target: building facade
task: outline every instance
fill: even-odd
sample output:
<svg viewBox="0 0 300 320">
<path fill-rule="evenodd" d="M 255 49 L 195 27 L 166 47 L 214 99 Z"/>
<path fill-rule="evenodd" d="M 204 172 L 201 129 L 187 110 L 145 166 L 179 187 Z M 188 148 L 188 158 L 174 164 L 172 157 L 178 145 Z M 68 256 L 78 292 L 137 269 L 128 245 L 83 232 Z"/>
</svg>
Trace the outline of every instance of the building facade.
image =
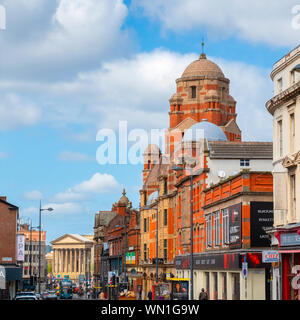
<svg viewBox="0 0 300 320">
<path fill-rule="evenodd" d="M 39 231 L 32 230 L 28 224 L 21 224 L 19 230 L 19 234 L 24 234 L 25 238 L 25 247 L 23 267 L 23 277 L 22 275 L 24 285 L 32 285 L 38 281 L 39 269 Z M 46 232 L 41 230 L 41 282 L 45 282 L 46 268 L 45 250 L 46 246 Z"/>
<path fill-rule="evenodd" d="M 193 255 L 207 254 L 209 248 L 206 242 L 208 224 L 205 211 L 205 191 L 208 187 L 218 183 L 220 179 L 238 174 L 242 169 L 246 169 L 261 172 L 272 170 L 272 143 L 250 143 L 242 142 L 242 134 L 236 122 L 236 102 L 230 94 L 230 80 L 225 77 L 221 69 L 213 62 L 208 60 L 203 53 L 199 59 L 191 63 L 177 81 L 177 91 L 170 100 L 170 126 L 166 133 L 166 149 L 164 153 L 157 146 L 150 144 L 144 153 L 143 187 L 140 191 L 141 201 L 141 246 L 140 265 L 143 270 L 144 278 L 143 289 L 146 293 L 156 283 L 156 272 L 155 259 L 159 258 L 158 277 L 160 281 L 173 274 L 182 279 L 191 279 L 190 266 L 191 243 L 193 243 Z M 194 282 L 194 299 L 198 298 L 199 292 L 204 282 L 199 280 L 203 276 L 203 272 L 195 269 Z M 228 300 L 234 296 L 228 293 Z"/>
<path fill-rule="evenodd" d="M 19 216 L 19 211 L 18 207 L 8 202 L 7 201 L 6 197 L 0 197 L 0 272 L 0 281 L 1 285 L 0 292 L 0 300 L 10 300 L 14 299 L 18 288 L 22 279 L 22 261 L 18 261 L 17 256 L 17 223 Z"/>
<path fill-rule="evenodd" d="M 52 260 L 52 275 L 57 279 L 63 279 L 66 277 L 78 284 L 82 283 L 84 281 L 90 281 L 94 273 L 93 269 L 94 257 L 94 245 L 93 236 L 87 236 L 76 234 L 66 234 L 51 242 L 52 246 L 53 255 Z"/>
<path fill-rule="evenodd" d="M 281 257 L 281 264 L 274 265 L 273 272 L 273 277 L 278 286 L 274 287 L 273 296 L 274 299 L 292 300 L 300 298 L 299 291 L 292 286 L 292 281 L 297 273 L 297 269 L 300 264 L 300 199 L 297 195 L 300 189 L 300 130 L 299 126 L 300 120 L 300 46 L 298 46 L 274 64 L 271 76 L 274 86 L 274 97 L 266 103 L 267 109 L 273 117 L 273 129 L 274 151 L 273 157 L 274 193 L 274 228 L 272 233 L 274 247 L 279 249 Z"/>
<path fill-rule="evenodd" d="M 94 237 L 95 241 L 95 261 L 96 269 L 95 276 L 98 286 L 105 290 L 108 283 L 108 273 L 113 271 L 118 278 L 120 285 L 128 288 L 136 292 L 141 281 L 141 276 L 138 268 L 138 264 L 140 252 L 139 240 L 140 228 L 139 214 L 136 210 L 132 209 L 132 205 L 126 195 L 125 189 L 120 200 L 113 204 L 111 211 L 101 211 L 95 215 Z"/>
</svg>

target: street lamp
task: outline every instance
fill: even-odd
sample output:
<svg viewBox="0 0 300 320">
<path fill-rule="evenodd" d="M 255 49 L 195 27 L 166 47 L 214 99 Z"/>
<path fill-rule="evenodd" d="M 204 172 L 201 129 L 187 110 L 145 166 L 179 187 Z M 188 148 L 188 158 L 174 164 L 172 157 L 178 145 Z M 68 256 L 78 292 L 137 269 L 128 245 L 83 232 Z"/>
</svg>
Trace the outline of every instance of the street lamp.
<svg viewBox="0 0 300 320">
<path fill-rule="evenodd" d="M 156 207 L 155 206 L 156 214 L 156 283 L 158 283 L 158 203 Z M 148 205 L 147 205 L 143 208 L 146 210 L 148 210 L 153 209 Z"/>
<path fill-rule="evenodd" d="M 193 169 L 195 165 L 196 164 L 192 165 L 192 163 L 190 167 L 186 167 L 185 170 L 189 170 L 190 174 L 190 192 L 191 196 L 190 201 L 191 201 L 190 212 L 190 239 L 191 243 L 190 258 L 190 300 L 193 300 L 194 295 L 193 284 Z M 178 166 L 175 166 L 171 169 L 177 172 L 181 172 L 184 170 L 183 168 Z M 200 175 L 203 171 L 204 170 L 201 170 L 196 173 Z"/>
<path fill-rule="evenodd" d="M 41 284 L 41 215 L 42 211 L 53 211 L 54 209 L 50 207 L 45 209 L 41 208 L 41 202 L 40 200 L 39 217 L 39 274 L 38 291 L 39 295 L 41 292 L 40 288 Z"/>
</svg>

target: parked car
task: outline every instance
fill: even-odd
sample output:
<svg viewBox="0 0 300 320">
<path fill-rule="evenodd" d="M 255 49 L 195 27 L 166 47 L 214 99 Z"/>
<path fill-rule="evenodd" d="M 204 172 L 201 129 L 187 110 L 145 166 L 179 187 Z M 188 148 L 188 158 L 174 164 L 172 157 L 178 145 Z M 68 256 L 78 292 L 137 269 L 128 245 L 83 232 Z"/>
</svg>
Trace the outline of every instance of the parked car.
<svg viewBox="0 0 300 320">
<path fill-rule="evenodd" d="M 48 291 L 45 299 L 48 300 L 57 300 L 58 298 L 56 294 L 56 291 Z"/>
<path fill-rule="evenodd" d="M 15 300 L 27 300 L 25 301 L 32 300 L 38 300 L 36 296 L 34 295 L 17 295 L 15 298 Z"/>
</svg>

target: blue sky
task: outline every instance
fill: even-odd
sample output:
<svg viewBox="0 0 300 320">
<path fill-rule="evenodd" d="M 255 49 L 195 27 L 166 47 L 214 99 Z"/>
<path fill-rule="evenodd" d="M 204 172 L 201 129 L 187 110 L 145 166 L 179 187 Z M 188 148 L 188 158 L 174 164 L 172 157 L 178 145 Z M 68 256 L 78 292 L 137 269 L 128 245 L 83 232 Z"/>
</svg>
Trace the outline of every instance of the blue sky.
<svg viewBox="0 0 300 320">
<path fill-rule="evenodd" d="M 244 140 L 272 140 L 272 119 L 265 109 L 265 103 L 273 94 L 272 84 L 269 76 L 273 63 L 299 43 L 300 29 L 292 28 L 292 21 L 298 17 L 292 11 L 297 1 L 268 0 L 264 1 L 228 1 L 172 0 L 0 0 L 7 13 L 6 30 L 0 30 L 0 173 L 0 194 L 7 196 L 8 201 L 20 207 L 20 215 L 25 220 L 31 217 L 34 226 L 38 225 L 38 209 L 40 197 L 45 206 L 50 205 L 56 209 L 51 213 L 44 212 L 43 226 L 47 233 L 47 242 L 67 233 L 89 234 L 93 232 L 94 215 L 97 211 L 110 209 L 112 204 L 118 200 L 124 187 L 134 207 L 138 207 L 142 165 L 100 165 L 96 160 L 96 152 L 101 142 L 95 140 L 98 130 L 105 128 L 117 130 L 119 120 L 128 120 L 128 130 L 136 128 L 147 130 L 168 127 L 168 100 L 175 91 L 175 81 L 182 73 L 187 65 L 198 57 L 201 52 L 201 40 L 205 38 L 205 50 L 208 57 L 220 65 L 226 75 L 231 81 L 231 93 L 237 101 L 238 122 L 243 132 Z"/>
</svg>

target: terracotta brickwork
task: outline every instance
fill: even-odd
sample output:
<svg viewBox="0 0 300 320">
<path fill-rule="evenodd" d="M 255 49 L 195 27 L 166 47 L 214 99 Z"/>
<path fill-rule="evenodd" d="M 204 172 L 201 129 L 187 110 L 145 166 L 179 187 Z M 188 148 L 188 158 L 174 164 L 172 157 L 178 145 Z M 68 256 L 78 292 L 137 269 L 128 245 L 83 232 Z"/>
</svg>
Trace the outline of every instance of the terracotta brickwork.
<svg viewBox="0 0 300 320">
<path fill-rule="evenodd" d="M 0 222 L 0 264 L 16 264 L 16 241 L 17 225 L 18 209 L 16 206 L 12 205 L 6 201 L 6 197 L 0 197 L 0 217 L 1 215 Z"/>
</svg>

